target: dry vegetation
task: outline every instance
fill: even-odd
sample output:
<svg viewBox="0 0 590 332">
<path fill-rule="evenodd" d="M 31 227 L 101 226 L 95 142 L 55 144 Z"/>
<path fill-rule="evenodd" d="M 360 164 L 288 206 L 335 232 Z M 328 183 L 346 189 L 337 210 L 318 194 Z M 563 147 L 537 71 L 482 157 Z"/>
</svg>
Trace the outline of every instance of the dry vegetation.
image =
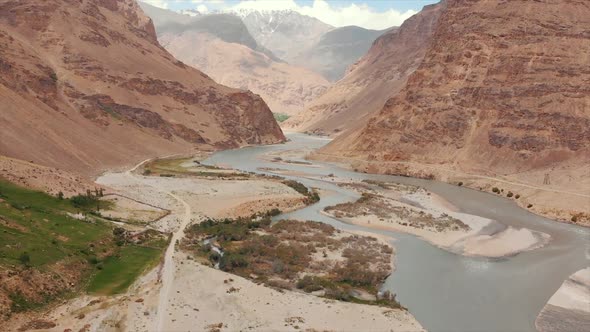
<svg viewBox="0 0 590 332">
<path fill-rule="evenodd" d="M 171 158 L 157 159 L 149 162 L 143 166 L 142 173 L 143 175 L 147 175 L 165 177 L 173 177 L 194 176 L 217 179 L 246 179 L 252 176 L 251 174 L 229 169 L 225 169 L 214 166 L 200 164 L 199 157 L 183 157 L 181 158 Z"/>
<path fill-rule="evenodd" d="M 471 228 L 458 219 L 445 214 L 438 216 L 419 210 L 400 202 L 375 193 L 364 192 L 361 197 L 355 202 L 338 204 L 334 206 L 326 207 L 324 211 L 332 213 L 336 218 L 351 218 L 369 215 L 374 215 L 383 220 L 396 220 L 400 225 L 439 232 L 448 231 L 457 231 L 462 230 L 466 231 Z"/>
<path fill-rule="evenodd" d="M 378 289 L 392 270 L 392 248 L 373 238 L 343 233 L 329 225 L 312 221 L 302 222 L 291 220 L 283 220 L 271 225 L 270 216 L 277 211 L 247 218 L 218 220 L 211 219 L 189 227 L 182 245 L 185 250 L 195 254 L 201 262 L 279 289 L 297 290 L 337 300 L 400 307 L 391 294 L 378 294 Z"/>
</svg>

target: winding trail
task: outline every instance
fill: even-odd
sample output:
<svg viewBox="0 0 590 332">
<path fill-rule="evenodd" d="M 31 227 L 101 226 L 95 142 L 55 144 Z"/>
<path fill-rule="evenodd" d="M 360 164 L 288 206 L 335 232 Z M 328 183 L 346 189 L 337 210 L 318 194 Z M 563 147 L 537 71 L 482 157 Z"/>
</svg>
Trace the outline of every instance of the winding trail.
<svg viewBox="0 0 590 332">
<path fill-rule="evenodd" d="M 142 165 L 153 159 L 146 159 L 124 173 L 135 180 L 151 187 L 171 197 L 183 205 L 184 209 L 182 220 L 175 231 L 172 234 L 169 245 L 165 252 L 160 280 L 162 286 L 160 290 L 154 331 L 164 331 L 165 314 L 166 314 L 172 286 L 174 280 L 175 268 L 174 256 L 176 252 L 176 243 L 185 236 L 184 229 L 190 224 L 192 212 L 190 205 L 180 197 L 159 187 L 153 185 L 132 173 Z"/>
</svg>

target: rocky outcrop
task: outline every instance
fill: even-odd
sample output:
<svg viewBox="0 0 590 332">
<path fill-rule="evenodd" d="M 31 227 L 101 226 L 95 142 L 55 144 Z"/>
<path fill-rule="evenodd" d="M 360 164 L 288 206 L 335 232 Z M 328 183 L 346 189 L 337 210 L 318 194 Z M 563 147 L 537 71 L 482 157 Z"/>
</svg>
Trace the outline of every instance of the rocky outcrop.
<svg viewBox="0 0 590 332">
<path fill-rule="evenodd" d="M 0 154 L 92 175 L 103 169 L 128 165 L 151 156 L 189 151 L 195 148 L 206 149 L 234 147 L 251 144 L 279 143 L 284 137 L 267 106 L 259 96 L 217 84 L 206 75 L 178 61 L 159 45 L 152 22 L 133 0 L 82 0 L 20 1 L 0 0 L 0 97 L 2 104 L 0 115 Z"/>
<path fill-rule="evenodd" d="M 346 76 L 329 88 L 327 92 L 310 104 L 308 108 L 296 116 L 289 119 L 284 125 L 288 129 L 298 131 L 312 132 L 317 134 L 332 135 L 340 134 L 347 130 L 354 130 L 365 124 L 370 115 L 381 109 L 387 100 L 399 92 L 404 85 L 409 75 L 414 72 L 421 62 L 428 48 L 444 3 L 427 6 L 419 13 L 406 20 L 400 28 L 393 28 L 375 40 L 369 51 L 359 60 L 349 67 Z"/>
<path fill-rule="evenodd" d="M 550 1 L 538 2 L 524 1 L 502 2 L 449 0 L 440 19 L 431 45 L 418 69 L 410 76 L 406 85 L 399 94 L 389 100 L 385 105 L 354 138 L 334 142 L 324 151 L 336 151 L 373 160 L 390 161 L 412 161 L 430 164 L 448 164 L 464 169 L 484 169 L 499 173 L 512 173 L 550 166 L 574 159 L 588 159 L 590 154 L 590 70 L 587 59 L 590 52 L 590 35 L 587 28 L 590 23 L 590 6 L 584 1 Z"/>
</svg>

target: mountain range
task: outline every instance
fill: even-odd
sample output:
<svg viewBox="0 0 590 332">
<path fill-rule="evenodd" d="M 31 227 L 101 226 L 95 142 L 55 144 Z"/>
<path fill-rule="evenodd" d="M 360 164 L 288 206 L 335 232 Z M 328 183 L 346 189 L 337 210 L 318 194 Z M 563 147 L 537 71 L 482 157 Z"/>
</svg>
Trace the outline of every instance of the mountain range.
<svg viewBox="0 0 590 332">
<path fill-rule="evenodd" d="M 360 127 L 367 122 L 370 115 L 382 108 L 387 99 L 396 94 L 404 85 L 409 75 L 415 71 L 424 56 L 435 29 L 443 4 L 438 4 L 425 7 L 422 11 L 408 19 L 398 28 L 393 28 L 382 35 L 373 43 L 369 51 L 355 63 L 350 66 L 346 75 L 332 86 L 321 96 L 315 100 L 302 112 L 288 120 L 283 126 L 289 130 L 302 131 L 325 135 L 336 135 L 351 129 Z"/>
<path fill-rule="evenodd" d="M 250 90 L 260 95 L 267 103 L 273 112 L 291 115 L 303 110 L 307 104 L 324 92 L 330 83 L 319 74 L 302 67 L 291 65 L 280 59 L 254 39 L 246 26 L 238 16 L 227 14 L 217 14 L 189 16 L 158 8 L 142 3 L 141 5 L 154 22 L 160 43 L 178 59 L 206 73 L 219 83 L 237 88 Z"/>
</svg>

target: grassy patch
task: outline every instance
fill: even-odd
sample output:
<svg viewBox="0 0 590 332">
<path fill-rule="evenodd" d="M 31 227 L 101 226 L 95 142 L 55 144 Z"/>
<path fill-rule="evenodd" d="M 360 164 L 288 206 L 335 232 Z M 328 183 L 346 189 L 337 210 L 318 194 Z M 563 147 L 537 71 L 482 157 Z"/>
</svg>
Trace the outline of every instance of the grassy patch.
<svg viewBox="0 0 590 332">
<path fill-rule="evenodd" d="M 129 245 L 122 248 L 117 255 L 106 258 L 102 263 L 102 269 L 92 277 L 87 289 L 91 293 L 105 295 L 119 294 L 125 292 L 130 285 L 144 272 L 149 268 L 155 266 L 159 261 L 162 251 L 162 249 L 132 245 Z"/>
<path fill-rule="evenodd" d="M 282 113 L 273 113 L 273 115 L 276 121 L 280 123 L 285 121 L 290 118 L 290 116 L 286 114 Z"/>
<path fill-rule="evenodd" d="M 47 264 L 51 264 L 66 258 L 85 257 L 91 244 L 100 250 L 102 240 L 109 237 L 111 232 L 111 225 L 98 220 L 82 221 L 69 217 L 65 212 L 76 213 L 81 209 L 74 206 L 71 201 L 58 199 L 42 192 L 35 191 L 20 187 L 0 179 L 0 194 L 3 201 L 0 204 L 0 257 L 0 265 L 19 265 L 23 263 L 24 252 L 28 255 L 27 264 L 33 267 L 41 267 Z"/>
<path fill-rule="evenodd" d="M 6 275 L 8 279 L 4 285 L 0 285 L 0 295 L 9 299 L 10 311 L 1 313 L 0 318 L 9 316 L 11 312 L 35 310 L 66 296 L 74 296 L 79 292 L 85 290 L 86 280 L 91 280 L 90 284 L 94 290 L 107 294 L 124 291 L 139 275 L 155 262 L 168 243 L 167 236 L 153 230 L 130 234 L 124 230 L 117 233 L 112 224 L 97 216 L 93 209 L 97 201 L 94 197 L 81 196 L 75 199 L 65 199 L 51 196 L 45 193 L 24 188 L 0 179 L 0 270 L 11 271 Z M 91 212 L 81 220 L 70 216 L 82 212 Z"/>
</svg>

